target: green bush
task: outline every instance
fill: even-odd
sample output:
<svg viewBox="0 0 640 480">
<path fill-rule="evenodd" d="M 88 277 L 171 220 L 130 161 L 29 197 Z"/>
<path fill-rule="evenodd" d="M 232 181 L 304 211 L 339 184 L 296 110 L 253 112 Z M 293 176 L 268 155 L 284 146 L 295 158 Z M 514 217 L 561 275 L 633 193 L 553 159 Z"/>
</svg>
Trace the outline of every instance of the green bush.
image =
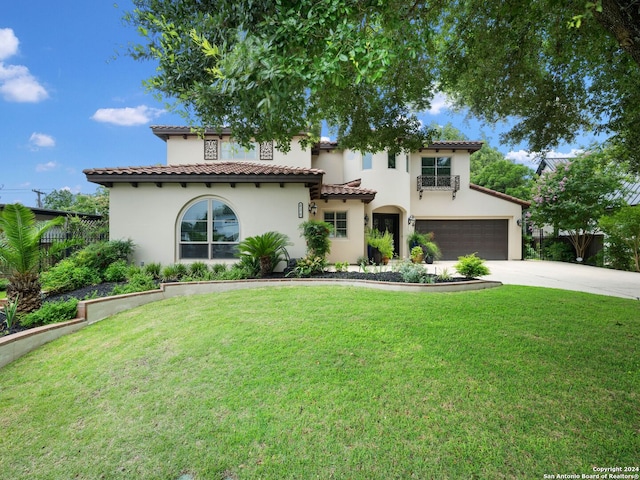
<svg viewBox="0 0 640 480">
<path fill-rule="evenodd" d="M 114 295 L 133 293 L 146 291 L 156 289 L 157 287 L 156 281 L 149 275 L 143 272 L 139 272 L 131 276 L 131 277 L 127 283 L 123 285 L 117 285 L 113 288 L 112 293 Z"/>
<path fill-rule="evenodd" d="M 22 317 L 20 321 L 21 325 L 28 327 L 32 327 L 62 322 L 76 318 L 77 314 L 77 310 L 78 300 L 74 298 L 65 301 L 45 302 L 41 308 Z"/>
<path fill-rule="evenodd" d="M 160 263 L 155 263 L 151 263 L 145 264 L 142 270 L 146 273 L 154 278 L 154 279 L 159 280 L 161 276 L 162 266 Z"/>
<path fill-rule="evenodd" d="M 175 263 L 177 264 L 168 265 L 163 268 L 160 276 L 163 282 L 176 282 L 181 280 L 188 275 L 188 269 L 185 264 Z"/>
<path fill-rule="evenodd" d="M 240 258 L 251 257 L 258 265 L 258 276 L 264 277 L 272 273 L 279 263 L 287 260 L 288 256 L 286 246 L 291 244 L 287 236 L 279 232 L 270 231 L 260 235 L 248 237 L 238 244 L 238 255 Z"/>
<path fill-rule="evenodd" d="M 296 262 L 296 265 L 288 275 L 292 275 L 296 277 L 308 277 L 322 273 L 323 273 L 327 265 L 327 262 L 325 258 L 318 256 L 312 256 L 310 255 L 300 259 Z"/>
<path fill-rule="evenodd" d="M 4 278 L 0 278 L 0 291 L 6 291 L 7 288 L 9 284 L 10 283 L 8 279 Z"/>
<path fill-rule="evenodd" d="M 104 273 L 104 280 L 108 282 L 118 282 L 125 281 L 129 270 L 129 266 L 126 261 L 122 260 L 118 260 L 107 267 Z"/>
<path fill-rule="evenodd" d="M 190 264 L 188 268 L 190 277 L 191 277 L 195 280 L 202 280 L 207 279 L 209 271 L 208 265 L 203 262 L 195 262 Z"/>
<path fill-rule="evenodd" d="M 576 257 L 575 251 L 573 247 L 567 243 L 559 241 L 557 241 L 544 246 L 544 254 L 545 258 L 553 261 L 572 262 Z"/>
<path fill-rule="evenodd" d="M 331 242 L 329 236 L 333 229 L 333 225 L 323 221 L 315 220 L 311 219 L 301 224 L 300 227 L 302 234 L 306 241 L 308 257 L 318 257 L 325 258 L 328 253 L 330 253 Z"/>
<path fill-rule="evenodd" d="M 477 257 L 475 253 L 468 255 L 459 257 L 458 262 L 454 267 L 458 273 L 467 278 L 476 278 L 488 275 L 490 274 L 489 268 L 484 265 L 485 260 L 478 257 Z"/>
<path fill-rule="evenodd" d="M 78 266 L 71 257 L 61 261 L 53 267 L 41 274 L 41 283 L 44 290 L 53 293 L 64 293 L 90 285 L 95 285 L 101 283 L 102 279 L 98 271 L 86 266 Z"/>
<path fill-rule="evenodd" d="M 406 262 L 401 263 L 397 270 L 401 275 L 404 282 L 409 283 L 433 283 L 434 281 L 433 276 L 427 273 L 427 270 L 420 264 L 409 261 L 404 261 Z M 416 248 L 421 248 L 419 247 L 413 247 Z"/>
<path fill-rule="evenodd" d="M 98 270 L 102 274 L 110 264 L 114 263 L 119 260 L 128 261 L 134 247 L 132 240 L 114 240 L 112 241 L 100 242 L 92 244 L 75 253 L 72 257 L 76 264 L 80 266 L 84 266 Z"/>
</svg>

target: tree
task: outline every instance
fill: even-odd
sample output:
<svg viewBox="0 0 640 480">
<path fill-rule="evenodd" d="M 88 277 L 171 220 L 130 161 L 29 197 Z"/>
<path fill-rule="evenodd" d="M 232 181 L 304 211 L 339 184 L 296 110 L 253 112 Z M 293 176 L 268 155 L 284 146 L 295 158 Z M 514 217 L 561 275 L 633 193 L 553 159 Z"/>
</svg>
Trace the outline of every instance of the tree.
<svg viewBox="0 0 640 480">
<path fill-rule="evenodd" d="M 488 142 L 484 142 L 481 149 L 473 153 L 470 158 L 470 168 L 472 181 L 476 183 L 478 182 L 472 179 L 481 172 L 483 168 L 494 162 L 498 161 L 505 160 L 505 156 L 498 150 L 489 146 Z"/>
<path fill-rule="evenodd" d="M 8 204 L 0 214 L 0 272 L 9 279 L 7 295 L 10 302 L 18 302 L 17 314 L 24 314 L 37 310 L 42 305 L 41 294 L 41 287 L 38 273 L 40 250 L 40 240 L 47 231 L 64 223 L 64 218 L 60 217 L 46 222 L 36 222 L 34 213 L 28 208 L 19 204 Z"/>
<path fill-rule="evenodd" d="M 539 227 L 552 226 L 556 231 L 563 230 L 567 232 L 578 258 L 584 258 L 586 250 L 598 228 L 598 220 L 606 213 L 614 210 L 621 205 L 621 201 L 612 194 L 621 187 L 623 176 L 619 166 L 611 162 L 612 150 L 603 149 L 578 157 L 553 171 L 543 173 L 536 186 L 530 211 L 531 222 Z"/>
<path fill-rule="evenodd" d="M 518 121 L 504 138 L 511 142 L 527 141 L 531 150 L 544 151 L 563 141 L 571 142 L 585 129 L 610 134 L 640 169 L 640 155 L 634 147 L 640 143 L 640 56 L 639 12 L 634 0 L 567 0 L 515 0 L 508 2 L 487 2 L 483 0 L 434 1 L 404 0 L 309 0 L 291 1 L 222 0 L 218 1 L 184 0 L 177 2 L 157 0 L 133 0 L 136 8 L 125 16 L 144 39 L 129 52 L 136 58 L 158 61 L 158 71 L 146 84 L 164 97 L 175 101 L 172 107 L 183 110 L 194 125 L 217 129 L 227 125 L 241 142 L 275 140 L 279 148 L 286 150 L 292 137 L 302 132 L 315 132 L 304 144 L 317 140 L 317 129 L 323 120 L 334 129 L 342 146 L 364 151 L 415 149 L 431 139 L 431 132 L 421 126 L 415 113 L 427 109 L 438 90 L 448 93 L 460 106 L 467 107 L 471 114 L 491 123 L 513 117 Z"/>
<path fill-rule="evenodd" d="M 609 238 L 609 242 L 615 244 L 623 244 L 630 253 L 633 263 L 636 272 L 640 272 L 640 208 L 636 206 L 625 206 L 613 214 L 602 217 L 599 222 L 600 227 Z M 628 265 L 628 256 L 626 262 Z"/>
<path fill-rule="evenodd" d="M 45 208 L 62 211 L 67 211 L 76 213 L 99 214 L 104 216 L 108 216 L 109 202 L 109 191 L 104 186 L 99 186 L 94 194 L 74 194 L 65 189 L 61 190 L 55 190 L 45 196 L 44 203 Z"/>
<path fill-rule="evenodd" d="M 271 231 L 263 234 L 252 237 L 248 237 L 238 244 L 238 256 L 243 257 L 248 257 L 256 262 L 259 266 L 259 277 L 265 277 L 272 273 L 277 265 L 282 261 L 286 261 L 288 258 L 286 247 L 291 244 L 288 237 L 280 232 Z"/>
<path fill-rule="evenodd" d="M 518 164 L 506 159 L 489 162 L 479 173 L 471 175 L 471 181 L 475 184 L 525 200 L 531 199 L 531 190 L 534 184 L 534 178 L 535 172 L 530 168 L 524 165 Z"/>
</svg>

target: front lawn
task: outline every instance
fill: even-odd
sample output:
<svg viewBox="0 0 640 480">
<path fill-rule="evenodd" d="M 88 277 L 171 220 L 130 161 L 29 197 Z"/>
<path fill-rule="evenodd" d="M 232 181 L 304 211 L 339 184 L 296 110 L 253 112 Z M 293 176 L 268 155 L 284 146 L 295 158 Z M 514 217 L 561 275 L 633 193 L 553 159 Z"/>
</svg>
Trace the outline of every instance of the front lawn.
<svg viewBox="0 0 640 480">
<path fill-rule="evenodd" d="M 594 474 L 593 466 L 635 466 L 640 456 L 640 302 L 558 290 L 510 286 L 466 293 L 445 294 L 388 292 L 354 287 L 272 287 L 268 288 L 171 299 L 125 312 L 53 342 L 0 370 L 0 477 L 15 479 L 266 479 L 381 479 L 542 478 L 546 474 Z"/>
</svg>

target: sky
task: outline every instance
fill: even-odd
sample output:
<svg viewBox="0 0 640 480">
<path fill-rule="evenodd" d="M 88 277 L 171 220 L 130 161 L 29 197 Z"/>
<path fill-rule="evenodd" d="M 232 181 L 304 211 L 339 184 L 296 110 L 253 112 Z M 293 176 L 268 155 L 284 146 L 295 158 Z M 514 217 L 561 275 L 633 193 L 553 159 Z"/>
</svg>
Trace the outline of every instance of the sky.
<svg viewBox="0 0 640 480">
<path fill-rule="evenodd" d="M 34 190 L 41 192 L 40 199 L 55 190 L 68 190 L 74 193 L 95 193 L 96 185 L 86 181 L 83 169 L 94 168 L 164 164 L 166 160 L 165 143 L 150 132 L 150 125 L 186 125 L 180 114 L 167 112 L 162 102 L 144 88 L 143 81 L 153 75 L 156 64 L 132 60 L 126 53 L 126 46 L 139 40 L 136 29 L 122 21 L 124 13 L 133 8 L 130 1 L 96 0 L 31 0 L 27 2 L 5 1 L 0 12 L 0 203 L 20 203 L 37 208 L 38 195 Z M 452 124 L 472 140 L 484 140 L 510 158 L 536 168 L 524 146 L 500 145 L 499 135 L 507 125 L 482 126 L 476 121 L 465 119 L 464 113 L 453 113 L 445 96 L 437 95 L 430 111 L 419 114 L 423 123 Z M 582 144 L 562 146 L 550 156 L 573 156 Z"/>
</svg>

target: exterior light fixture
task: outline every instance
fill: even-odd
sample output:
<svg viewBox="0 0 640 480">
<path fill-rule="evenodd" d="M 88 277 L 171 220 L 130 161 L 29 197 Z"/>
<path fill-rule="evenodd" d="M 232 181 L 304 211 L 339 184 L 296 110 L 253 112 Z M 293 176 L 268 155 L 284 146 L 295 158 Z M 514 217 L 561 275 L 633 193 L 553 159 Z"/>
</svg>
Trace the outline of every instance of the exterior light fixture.
<svg viewBox="0 0 640 480">
<path fill-rule="evenodd" d="M 365 214 L 364 217 L 364 225 L 367 226 L 369 222 L 369 218 L 368 214 Z"/>
<path fill-rule="evenodd" d="M 415 225 L 415 223 L 416 219 L 414 215 L 410 215 L 408 218 L 408 224 L 411 225 Z"/>
<path fill-rule="evenodd" d="M 516 222 L 518 226 L 521 226 L 522 225 L 522 221 L 521 219 L 517 219 L 517 222 Z"/>
<path fill-rule="evenodd" d="M 313 202 L 309 204 L 308 209 L 309 213 L 310 213 L 314 216 L 316 215 L 318 207 L 317 206 L 315 202 Z"/>
<path fill-rule="evenodd" d="M 298 205 L 298 218 L 303 218 L 303 202 L 299 202 Z"/>
</svg>

